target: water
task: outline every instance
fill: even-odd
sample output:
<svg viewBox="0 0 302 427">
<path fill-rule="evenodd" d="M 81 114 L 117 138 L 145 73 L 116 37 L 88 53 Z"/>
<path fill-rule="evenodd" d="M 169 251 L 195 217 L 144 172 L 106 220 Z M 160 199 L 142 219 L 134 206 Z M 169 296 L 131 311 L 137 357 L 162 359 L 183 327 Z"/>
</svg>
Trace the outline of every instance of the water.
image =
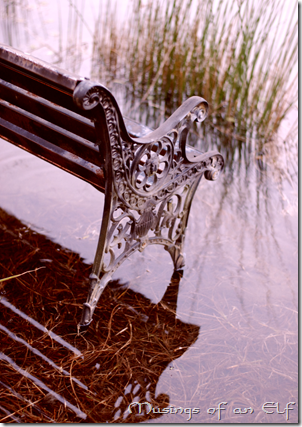
<svg viewBox="0 0 302 427">
<path fill-rule="evenodd" d="M 178 423 L 185 422 L 240 422 L 253 423 L 298 422 L 298 404 L 298 213 L 295 141 L 288 145 L 292 153 L 274 153 L 272 145 L 267 141 L 265 154 L 260 154 L 252 147 L 245 147 L 234 141 L 228 146 L 212 135 L 210 143 L 220 147 L 226 161 L 226 169 L 217 182 L 202 181 L 193 201 L 186 237 L 186 265 L 183 276 L 173 276 L 172 260 L 162 247 L 151 247 L 133 256 L 118 269 L 99 304 L 92 324 L 85 336 L 77 336 L 75 328 L 87 291 L 89 270 L 94 256 L 102 215 L 103 195 L 87 184 L 1 140 L 0 196 L 1 232 L 0 268 L 1 278 L 42 267 L 19 278 L 1 283 L 1 394 L 0 421 L 31 422 L 142 422 Z M 14 46 L 28 51 L 36 43 L 35 54 L 43 59 L 56 59 L 46 45 L 55 47 L 61 38 L 54 35 L 57 9 L 46 4 L 34 9 L 25 1 L 27 8 L 15 10 L 24 21 L 27 13 L 35 17 L 33 26 L 12 21 L 10 36 Z M 89 74 L 89 29 L 82 23 L 82 35 L 72 47 L 82 54 L 72 57 L 67 35 L 61 36 L 66 68 L 79 67 L 84 74 Z M 136 401 L 152 402 L 153 410 L 146 406 L 129 409 L 129 404 Z M 2 42 L 8 42 L 9 31 L 2 33 Z M 71 11 L 64 2 L 60 2 L 62 10 Z M 76 15 L 69 15 L 69 24 L 76 21 Z M 91 1 L 91 9 L 99 4 Z M 290 121 L 297 121 L 293 112 Z"/>
</svg>

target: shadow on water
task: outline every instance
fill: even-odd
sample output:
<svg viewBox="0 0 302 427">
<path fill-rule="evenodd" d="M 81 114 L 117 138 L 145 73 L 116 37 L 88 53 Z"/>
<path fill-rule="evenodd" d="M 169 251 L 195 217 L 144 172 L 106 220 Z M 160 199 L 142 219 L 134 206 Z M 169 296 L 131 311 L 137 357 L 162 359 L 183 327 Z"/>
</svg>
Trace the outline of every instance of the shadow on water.
<svg viewBox="0 0 302 427">
<path fill-rule="evenodd" d="M 90 267 L 83 263 L 79 255 L 63 248 L 30 229 L 1 209 L 0 214 L 1 252 L 0 261 L 1 275 L 13 276 L 22 270 L 30 273 L 1 283 L 1 321 L 0 325 L 1 343 L 1 422 L 10 422 L 99 422 L 114 421 L 135 422 L 157 417 L 156 408 L 168 407 L 169 395 L 164 393 L 154 396 L 159 377 L 168 365 L 185 353 L 198 337 L 199 326 L 183 322 L 176 318 L 178 291 L 182 273 L 174 273 L 161 300 L 155 304 L 141 294 L 128 288 L 126 284 L 116 280 L 107 287 L 97 311 L 93 324 L 85 335 L 76 335 L 75 328 L 87 290 L 87 275 Z M 128 405 L 134 402 L 149 402 L 155 409 L 148 415 L 144 406 L 141 411 L 128 412 Z"/>
</svg>

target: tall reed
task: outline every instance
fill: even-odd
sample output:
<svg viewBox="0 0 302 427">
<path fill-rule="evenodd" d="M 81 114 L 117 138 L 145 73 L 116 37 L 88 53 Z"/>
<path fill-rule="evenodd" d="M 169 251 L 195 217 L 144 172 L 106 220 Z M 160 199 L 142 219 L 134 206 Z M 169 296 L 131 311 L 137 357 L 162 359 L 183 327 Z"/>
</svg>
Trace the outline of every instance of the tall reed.
<svg viewBox="0 0 302 427">
<path fill-rule="evenodd" d="M 163 106 L 167 115 L 186 98 L 193 95 L 202 95 L 210 104 L 210 125 L 227 134 L 237 135 L 239 139 L 245 140 L 251 137 L 269 140 L 276 132 L 283 119 L 297 99 L 297 77 L 294 72 L 297 66 L 298 44 L 297 7 L 295 2 L 276 0 L 255 1 L 251 0 L 222 1 L 206 0 L 155 0 L 149 1 L 131 0 L 127 19 L 117 19 L 116 6 L 108 2 L 99 23 L 99 30 L 95 37 L 94 59 L 98 77 L 109 82 L 115 79 L 123 79 L 129 83 L 134 94 L 144 101 Z M 289 7 L 291 16 L 285 29 L 283 21 Z"/>
</svg>

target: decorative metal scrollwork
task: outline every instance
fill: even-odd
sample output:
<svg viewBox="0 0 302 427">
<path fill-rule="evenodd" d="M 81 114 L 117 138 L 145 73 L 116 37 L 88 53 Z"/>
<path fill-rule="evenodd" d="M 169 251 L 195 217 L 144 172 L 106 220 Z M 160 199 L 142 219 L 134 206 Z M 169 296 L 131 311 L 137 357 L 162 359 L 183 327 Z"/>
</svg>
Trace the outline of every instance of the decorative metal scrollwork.
<svg viewBox="0 0 302 427">
<path fill-rule="evenodd" d="M 145 209 L 143 213 L 137 221 L 135 227 L 135 231 L 137 238 L 141 238 L 147 235 L 149 231 L 149 230 L 153 230 L 156 226 L 157 222 L 157 216 L 154 210 L 156 203 L 151 199 L 146 204 L 146 205 Z"/>
<path fill-rule="evenodd" d="M 103 289 L 113 273 L 124 260 L 137 250 L 142 250 L 149 244 L 162 244 L 173 259 L 175 270 L 184 267 L 184 257 L 182 252 L 184 241 L 184 235 L 191 203 L 195 191 L 202 176 L 209 180 L 216 180 L 224 164 L 223 157 L 216 151 L 200 154 L 196 150 L 192 152 L 187 150 L 188 120 L 205 120 L 208 105 L 202 98 L 194 97 L 185 102 L 159 129 L 141 138 L 133 139 L 128 135 L 122 116 L 115 100 L 111 94 L 105 87 L 85 81 L 79 84 L 74 93 L 75 103 L 87 111 L 101 105 L 107 123 L 101 123 L 102 120 L 96 111 L 94 122 L 107 127 L 106 147 L 101 147 L 111 154 L 111 164 L 104 165 L 113 181 L 108 184 L 107 204 L 109 211 L 104 213 L 107 220 L 103 222 L 98 251 L 93 269 L 93 277 L 90 295 L 84 306 L 82 324 L 89 324 L 95 307 Z"/>
<path fill-rule="evenodd" d="M 146 145 L 142 145 L 137 152 L 132 164 L 130 172 L 130 177 L 131 187 L 143 196 L 147 194 L 153 194 L 158 188 L 163 186 L 168 173 L 173 164 L 174 148 L 172 141 L 168 137 L 164 137 L 162 140 Z"/>
</svg>

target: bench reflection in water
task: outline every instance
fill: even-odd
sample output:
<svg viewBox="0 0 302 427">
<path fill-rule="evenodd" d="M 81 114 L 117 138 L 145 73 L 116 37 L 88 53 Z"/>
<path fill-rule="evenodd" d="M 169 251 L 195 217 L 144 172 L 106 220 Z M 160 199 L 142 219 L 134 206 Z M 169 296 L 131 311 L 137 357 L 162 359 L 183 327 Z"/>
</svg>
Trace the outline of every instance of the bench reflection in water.
<svg viewBox="0 0 302 427">
<path fill-rule="evenodd" d="M 132 290 L 128 285 L 117 280 L 111 282 L 105 291 L 104 298 L 95 313 L 95 321 L 86 333 L 77 335 L 74 330 L 74 322 L 81 309 L 81 302 L 87 288 L 87 272 L 91 267 L 83 262 L 78 254 L 64 248 L 46 238 L 4 211 L 0 209 L 0 266 L 1 278 L 8 277 L 32 270 L 32 272 L 0 283 L 1 320 L 0 324 L 1 354 L 1 395 L 0 422 L 101 422 L 112 421 L 135 422 L 161 416 L 161 414 L 147 411 L 146 405 L 142 405 L 141 415 L 135 408 L 129 413 L 129 405 L 134 402 L 149 402 L 153 408 L 162 409 L 171 404 L 169 392 L 155 396 L 156 386 L 163 371 L 195 342 L 199 333 L 199 326 L 185 323 L 176 318 L 177 298 L 182 272 L 174 272 L 165 292 L 160 302 L 155 304 L 140 293 Z"/>
</svg>

